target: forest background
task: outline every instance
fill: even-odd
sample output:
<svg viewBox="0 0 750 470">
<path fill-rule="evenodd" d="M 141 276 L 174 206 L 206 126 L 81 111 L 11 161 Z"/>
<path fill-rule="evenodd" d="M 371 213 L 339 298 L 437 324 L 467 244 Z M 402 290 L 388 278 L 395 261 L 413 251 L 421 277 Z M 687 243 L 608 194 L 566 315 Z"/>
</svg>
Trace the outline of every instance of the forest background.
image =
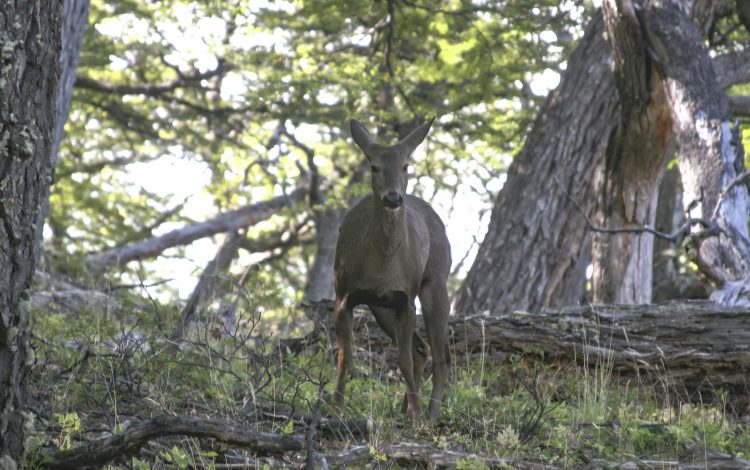
<svg viewBox="0 0 750 470">
<path fill-rule="evenodd" d="M 450 285 L 456 317 L 505 315 L 603 303 L 639 304 L 678 299 L 713 299 L 711 304 L 681 304 L 658 313 L 667 323 L 697 305 L 710 310 L 699 323 L 722 311 L 733 320 L 750 302 L 746 149 L 750 63 L 747 1 L 562 3 L 377 1 L 373 2 L 150 2 L 66 0 L 58 18 L 62 41 L 56 122 L 47 157 L 55 174 L 48 201 L 41 197 L 30 313 L 37 363 L 29 379 L 41 428 L 26 446 L 38 466 L 71 450 L 85 431 L 105 428 L 116 434 L 159 414 L 217 416 L 289 437 L 327 413 L 333 362 L 329 340 L 301 348 L 277 341 L 311 336 L 326 326 L 312 311 L 327 307 L 310 301 L 332 298 L 333 254 L 338 226 L 346 208 L 369 190 L 368 164 L 349 139 L 349 118 L 365 121 L 383 142 L 393 142 L 435 115 L 432 132 L 411 160 L 409 192 L 428 200 L 445 220 L 455 259 Z M 352 440 L 365 439 L 371 466 L 440 459 L 424 453 L 456 451 L 455 465 L 577 465 L 581 463 L 695 459 L 695 449 L 745 456 L 749 440 L 741 399 L 744 381 L 712 382 L 705 407 L 695 405 L 696 380 L 675 380 L 663 371 L 633 395 L 610 354 L 590 368 L 573 359 L 560 367 L 542 347 L 521 333 L 489 368 L 490 339 L 465 340 L 465 364 L 457 366 L 443 428 L 399 431 L 425 446 L 408 458 L 386 437 L 400 420 L 394 359 L 379 358 L 352 394 L 370 389 L 379 399 L 352 404 L 346 416 L 379 421 L 365 438 L 350 430 L 320 443 L 323 453 Z M 248 446 L 220 451 L 192 437 L 141 443 L 124 466 L 280 465 L 320 457 L 314 445 L 266 458 Z M 744 351 L 742 339 L 721 337 L 732 352 Z M 708 354 L 720 339 L 704 331 Z M 366 332 L 364 352 L 379 343 Z M 610 429 L 592 438 L 589 425 Z M 68 383 L 65 393 L 51 392 L 58 383 Z M 480 419 L 492 409 L 492 424 Z M 16 48 L 2 56 L 10 63 Z"/>
</svg>

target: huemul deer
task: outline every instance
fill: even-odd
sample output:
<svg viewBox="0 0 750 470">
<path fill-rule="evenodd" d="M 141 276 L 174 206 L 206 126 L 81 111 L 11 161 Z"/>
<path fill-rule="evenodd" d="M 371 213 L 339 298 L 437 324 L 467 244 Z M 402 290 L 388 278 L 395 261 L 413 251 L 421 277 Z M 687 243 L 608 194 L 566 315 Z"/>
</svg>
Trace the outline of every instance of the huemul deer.
<svg viewBox="0 0 750 470">
<path fill-rule="evenodd" d="M 402 409 L 410 419 L 418 419 L 421 415 L 418 393 L 430 349 L 433 357 L 433 385 L 428 411 L 430 417 L 437 420 L 448 377 L 449 368 L 448 331 L 449 302 L 446 284 L 451 264 L 451 251 L 444 224 L 427 202 L 406 194 L 408 161 L 411 154 L 426 136 L 433 120 L 422 125 L 392 147 L 378 144 L 360 122 L 351 120 L 352 138 L 370 162 L 372 192 L 349 210 L 341 224 L 334 262 L 334 283 L 336 298 L 334 310 L 338 350 L 338 373 L 334 405 L 339 409 L 343 407 L 347 377 L 352 369 L 352 337 L 353 307 L 362 304 L 368 305 L 380 326 L 398 346 L 400 370 L 407 386 Z M 415 332 L 416 314 L 415 299 L 418 295 L 430 346 Z"/>
</svg>

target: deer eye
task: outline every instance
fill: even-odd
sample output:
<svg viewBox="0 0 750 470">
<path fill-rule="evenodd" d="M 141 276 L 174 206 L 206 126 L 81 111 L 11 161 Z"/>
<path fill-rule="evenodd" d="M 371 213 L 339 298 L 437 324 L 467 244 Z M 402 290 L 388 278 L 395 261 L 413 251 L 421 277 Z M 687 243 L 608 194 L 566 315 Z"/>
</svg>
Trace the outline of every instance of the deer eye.
<svg viewBox="0 0 750 470">
<path fill-rule="evenodd" d="M 373 173 L 377 173 L 380 172 L 380 168 L 378 166 L 372 165 L 371 166 L 371 170 Z"/>
</svg>

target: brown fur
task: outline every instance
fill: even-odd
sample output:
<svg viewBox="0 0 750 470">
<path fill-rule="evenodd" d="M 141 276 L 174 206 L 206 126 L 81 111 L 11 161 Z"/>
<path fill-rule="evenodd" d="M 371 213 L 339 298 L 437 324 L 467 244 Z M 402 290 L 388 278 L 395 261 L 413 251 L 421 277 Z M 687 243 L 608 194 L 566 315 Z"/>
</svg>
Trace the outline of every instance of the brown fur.
<svg viewBox="0 0 750 470">
<path fill-rule="evenodd" d="M 352 310 L 357 304 L 369 305 L 378 323 L 399 348 L 399 366 L 407 386 L 403 410 L 414 420 L 421 415 L 418 391 L 429 354 L 433 354 L 433 387 L 428 412 L 430 418 L 437 419 L 448 378 L 450 360 L 447 342 L 447 327 L 450 308 L 446 284 L 451 264 L 450 247 L 443 222 L 429 204 L 419 198 L 405 194 L 407 182 L 406 165 L 411 154 L 427 135 L 432 121 L 419 127 L 403 140 L 392 146 L 384 146 L 375 142 L 361 123 L 352 120 L 352 137 L 370 161 L 373 194 L 367 196 L 348 212 L 341 224 L 334 265 L 336 300 L 334 310 L 338 346 L 338 374 L 334 405 L 339 409 L 343 406 L 347 376 L 352 368 Z M 419 296 L 430 346 L 415 332 L 416 312 L 414 299 Z"/>
</svg>

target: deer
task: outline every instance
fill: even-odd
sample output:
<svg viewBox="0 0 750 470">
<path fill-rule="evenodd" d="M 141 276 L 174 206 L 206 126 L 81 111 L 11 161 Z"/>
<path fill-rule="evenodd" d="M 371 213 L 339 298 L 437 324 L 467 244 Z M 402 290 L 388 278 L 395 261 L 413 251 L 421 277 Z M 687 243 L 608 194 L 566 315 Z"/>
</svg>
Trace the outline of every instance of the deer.
<svg viewBox="0 0 750 470">
<path fill-rule="evenodd" d="M 432 388 L 428 410 L 428 417 L 437 421 L 448 380 L 450 361 L 448 345 L 448 320 L 450 309 L 447 282 L 451 265 L 451 250 L 444 223 L 432 207 L 422 199 L 406 194 L 409 161 L 412 153 L 426 137 L 435 118 L 420 126 L 394 145 L 388 146 L 376 142 L 363 124 L 353 119 L 350 124 L 352 138 L 369 162 L 372 191 L 349 209 L 340 226 L 334 261 L 334 320 L 338 346 L 336 386 L 334 396 L 334 408 L 343 410 L 347 378 L 352 370 L 352 336 L 354 307 L 365 304 L 369 307 L 377 323 L 398 347 L 398 366 L 407 387 L 401 410 L 411 420 L 418 420 L 422 414 L 418 393 L 428 358 L 432 354 L 433 363 Z M 416 333 L 416 297 L 420 302 L 429 344 Z"/>
</svg>

